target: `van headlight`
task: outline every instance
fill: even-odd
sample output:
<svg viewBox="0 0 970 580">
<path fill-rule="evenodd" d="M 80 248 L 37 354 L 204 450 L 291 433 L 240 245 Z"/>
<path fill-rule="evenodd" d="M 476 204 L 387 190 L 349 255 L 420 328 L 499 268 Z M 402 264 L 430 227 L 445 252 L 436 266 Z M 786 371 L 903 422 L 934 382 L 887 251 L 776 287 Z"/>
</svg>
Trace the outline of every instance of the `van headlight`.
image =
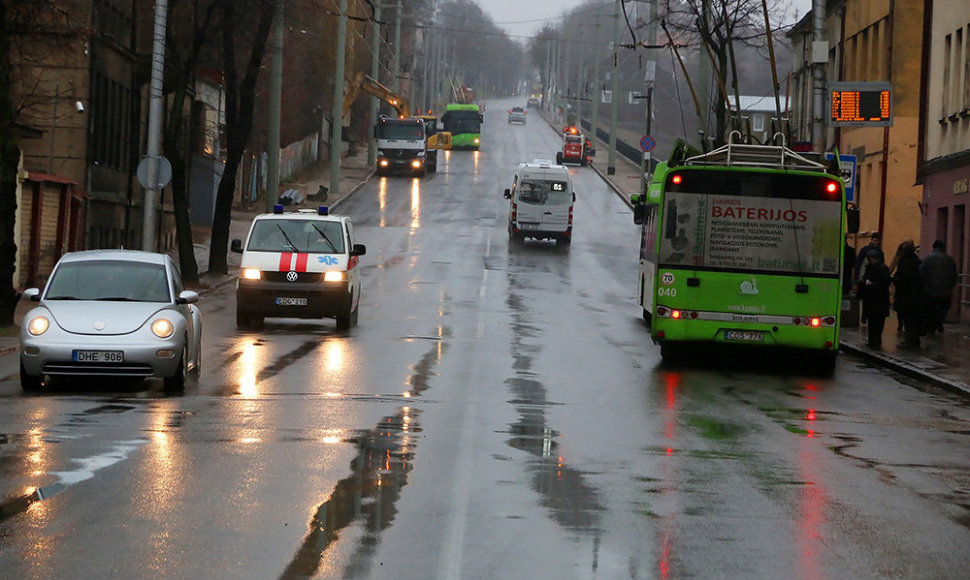
<svg viewBox="0 0 970 580">
<path fill-rule="evenodd" d="M 343 282 L 346 278 L 346 273 L 342 271 L 336 270 L 333 270 L 325 272 L 324 277 L 324 282 Z"/>
<path fill-rule="evenodd" d="M 244 268 L 241 272 L 241 277 L 248 280 L 261 280 L 261 273 L 259 269 L 253 268 Z"/>
</svg>

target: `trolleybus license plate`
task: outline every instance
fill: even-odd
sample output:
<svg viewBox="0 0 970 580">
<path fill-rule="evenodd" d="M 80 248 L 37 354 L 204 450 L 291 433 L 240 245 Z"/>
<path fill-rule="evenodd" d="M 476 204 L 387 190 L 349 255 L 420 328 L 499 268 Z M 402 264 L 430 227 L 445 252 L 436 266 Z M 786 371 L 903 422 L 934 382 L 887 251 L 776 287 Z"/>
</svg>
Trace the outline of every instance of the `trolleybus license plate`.
<svg viewBox="0 0 970 580">
<path fill-rule="evenodd" d="M 764 342 L 764 333 L 761 331 L 733 330 L 724 330 L 724 339 L 731 341 L 760 342 Z"/>
<path fill-rule="evenodd" d="M 276 304 L 282 306 L 306 306 L 308 303 L 307 298 L 285 297 L 276 297 Z"/>
</svg>

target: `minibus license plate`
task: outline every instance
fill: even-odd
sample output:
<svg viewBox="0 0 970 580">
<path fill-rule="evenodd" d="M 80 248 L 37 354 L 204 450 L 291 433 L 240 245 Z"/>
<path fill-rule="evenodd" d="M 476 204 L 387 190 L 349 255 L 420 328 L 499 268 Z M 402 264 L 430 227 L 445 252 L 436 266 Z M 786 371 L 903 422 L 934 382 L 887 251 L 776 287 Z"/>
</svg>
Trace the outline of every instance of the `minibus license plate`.
<svg viewBox="0 0 970 580">
<path fill-rule="evenodd" d="M 276 297 L 276 304 L 282 306 L 306 306 L 308 303 L 307 298 L 287 297 Z"/>
<path fill-rule="evenodd" d="M 734 330 L 726 330 L 724 333 L 724 339 L 731 341 L 758 342 L 764 342 L 764 333 L 760 331 Z"/>
<path fill-rule="evenodd" d="M 124 356 L 123 351 L 102 351 L 80 350 L 73 350 L 73 362 L 110 363 L 120 363 L 124 362 Z"/>
</svg>

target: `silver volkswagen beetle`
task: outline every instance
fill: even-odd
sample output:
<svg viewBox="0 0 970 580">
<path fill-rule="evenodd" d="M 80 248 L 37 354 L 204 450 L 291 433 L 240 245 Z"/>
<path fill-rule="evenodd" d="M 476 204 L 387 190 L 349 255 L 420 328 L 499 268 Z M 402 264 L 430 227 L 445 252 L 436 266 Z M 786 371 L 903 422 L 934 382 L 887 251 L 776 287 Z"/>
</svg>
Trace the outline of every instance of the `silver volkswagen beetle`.
<svg viewBox="0 0 970 580">
<path fill-rule="evenodd" d="M 67 253 L 58 261 L 43 291 L 36 288 L 25 290 L 24 297 L 40 303 L 25 315 L 20 330 L 20 372 L 22 389 L 29 391 L 41 389 L 46 376 L 96 377 L 158 377 L 163 379 L 166 392 L 182 392 L 189 373 L 197 376 L 201 368 L 201 314 L 195 303 L 200 299 L 198 293 L 184 289 L 173 260 L 165 254 L 128 250 L 96 250 Z"/>
</svg>

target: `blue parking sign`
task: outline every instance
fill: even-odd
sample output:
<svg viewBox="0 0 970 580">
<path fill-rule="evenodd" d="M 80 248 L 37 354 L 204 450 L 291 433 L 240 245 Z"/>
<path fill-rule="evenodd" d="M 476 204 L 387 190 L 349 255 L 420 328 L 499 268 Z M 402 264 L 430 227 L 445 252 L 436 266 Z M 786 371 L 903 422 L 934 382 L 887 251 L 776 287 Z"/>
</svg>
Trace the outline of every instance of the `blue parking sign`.
<svg viewBox="0 0 970 580">
<path fill-rule="evenodd" d="M 854 155 L 839 154 L 839 158 L 846 197 L 846 202 L 855 202 L 854 194 L 855 190 L 856 179 L 857 157 Z M 826 153 L 825 158 L 831 161 L 834 157 L 834 153 Z"/>
</svg>

